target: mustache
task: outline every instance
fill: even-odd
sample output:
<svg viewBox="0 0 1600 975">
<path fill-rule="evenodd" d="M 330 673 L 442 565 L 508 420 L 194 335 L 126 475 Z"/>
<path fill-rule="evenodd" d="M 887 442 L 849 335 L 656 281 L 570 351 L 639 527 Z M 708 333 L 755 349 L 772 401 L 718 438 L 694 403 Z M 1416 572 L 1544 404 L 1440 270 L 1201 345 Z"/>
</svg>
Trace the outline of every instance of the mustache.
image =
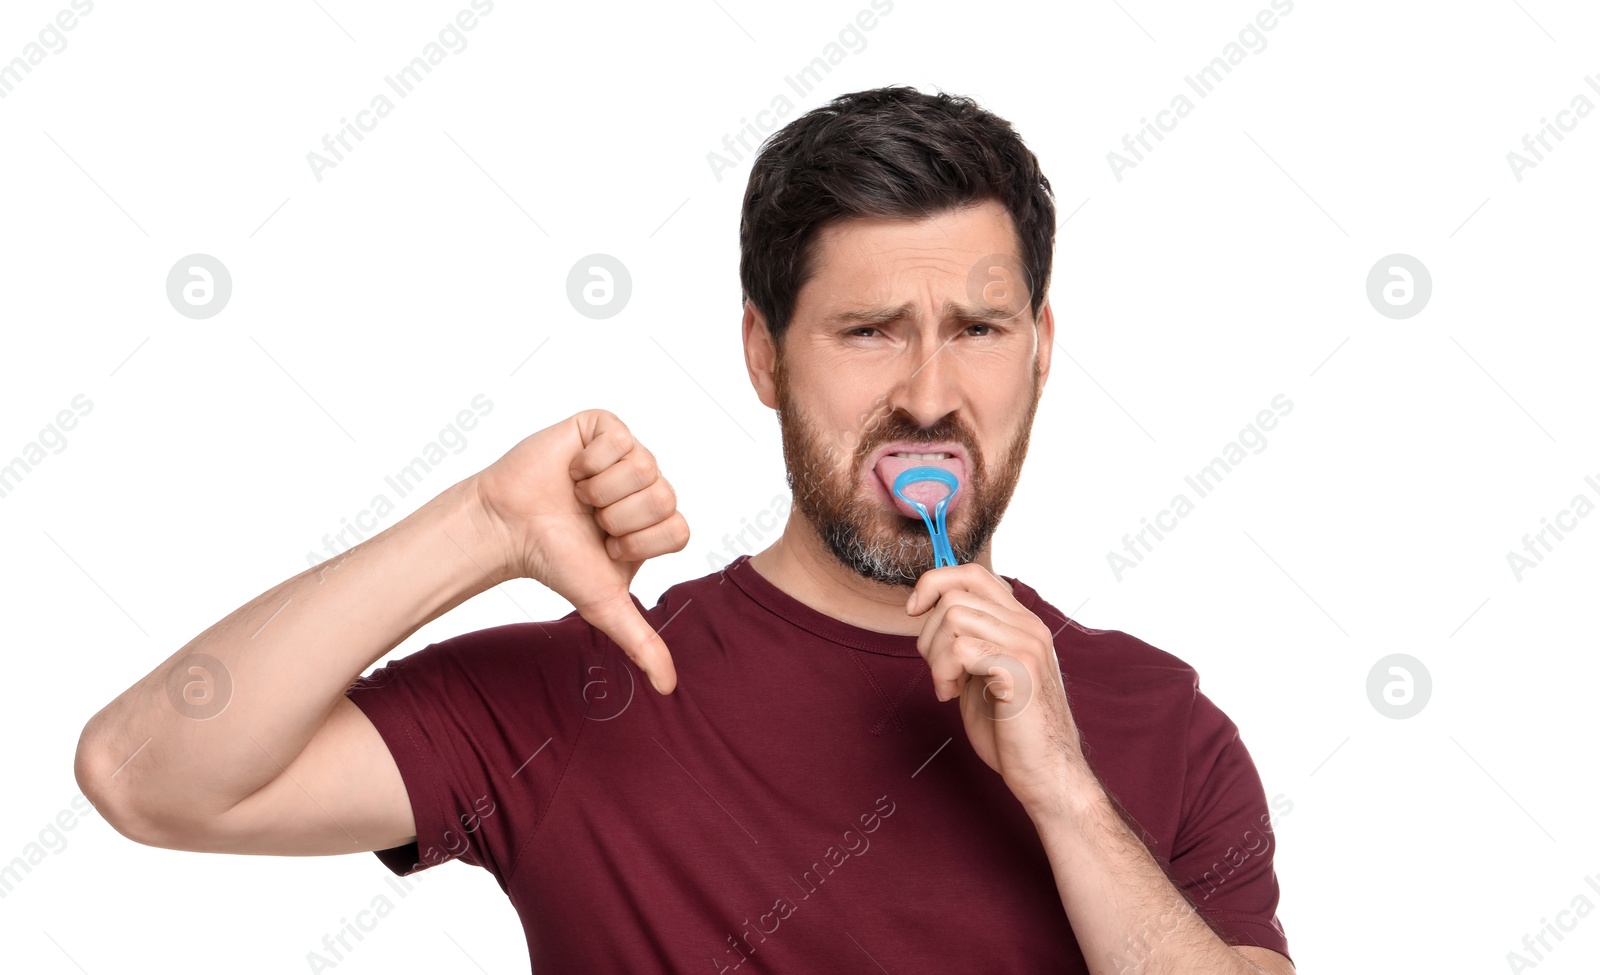
<svg viewBox="0 0 1600 975">
<path fill-rule="evenodd" d="M 869 456 L 886 444 L 900 442 L 921 446 L 943 443 L 959 443 L 970 456 L 976 459 L 980 454 L 974 439 L 967 431 L 952 424 L 943 424 L 929 429 L 924 429 L 909 425 L 880 428 L 876 430 L 869 428 L 860 438 L 863 457 Z M 880 435 L 874 437 L 869 435 L 876 432 Z"/>
</svg>

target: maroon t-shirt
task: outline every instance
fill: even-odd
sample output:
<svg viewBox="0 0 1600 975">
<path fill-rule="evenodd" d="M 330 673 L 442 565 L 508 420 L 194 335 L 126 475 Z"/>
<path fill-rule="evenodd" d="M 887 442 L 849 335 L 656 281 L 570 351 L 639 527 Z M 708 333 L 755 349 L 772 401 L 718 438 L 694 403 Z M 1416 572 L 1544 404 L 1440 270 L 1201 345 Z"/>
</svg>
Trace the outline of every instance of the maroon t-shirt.
<svg viewBox="0 0 1600 975">
<path fill-rule="evenodd" d="M 971 749 L 956 701 L 938 702 L 914 636 L 875 633 L 828 617 L 774 587 L 741 556 L 722 571 L 673 586 L 649 609 L 632 597 L 671 649 L 679 680 L 674 694 L 663 698 L 619 648 L 575 612 L 553 622 L 509 624 L 455 636 L 378 668 L 347 691 L 388 743 L 412 802 L 418 841 L 376 855 L 400 876 L 456 858 L 490 871 L 523 922 L 534 973 L 639 972 L 961 971 L 1087 973 L 1036 829 L 1005 783 Z M 1017 579 L 1006 577 L 1019 601 L 1051 627 L 1070 702 L 1091 765 L 1169 876 L 1228 942 L 1288 951 L 1278 920 L 1270 813 L 1258 774 L 1233 722 L 1199 690 L 1195 671 L 1180 660 L 1123 632 L 1082 628 Z"/>
</svg>

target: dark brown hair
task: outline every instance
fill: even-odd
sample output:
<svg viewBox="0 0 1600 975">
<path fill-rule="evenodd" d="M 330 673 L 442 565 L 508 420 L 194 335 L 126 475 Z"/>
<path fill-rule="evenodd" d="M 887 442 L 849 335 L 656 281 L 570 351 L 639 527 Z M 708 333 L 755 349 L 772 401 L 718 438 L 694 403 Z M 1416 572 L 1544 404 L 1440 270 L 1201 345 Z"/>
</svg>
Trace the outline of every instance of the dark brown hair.
<svg viewBox="0 0 1600 975">
<path fill-rule="evenodd" d="M 753 163 L 742 207 L 740 230 L 742 296 L 764 314 L 773 341 L 780 349 L 801 288 L 814 271 L 811 243 L 818 229 L 830 221 L 859 215 L 920 218 L 994 198 L 1006 207 L 1016 228 L 1021 259 L 1031 285 L 1031 310 L 1036 319 L 1049 288 L 1056 212 L 1051 188 L 1036 158 L 1007 121 L 979 107 L 972 98 L 941 93 L 932 96 L 903 85 L 844 94 L 784 126 L 763 143 Z"/>
</svg>

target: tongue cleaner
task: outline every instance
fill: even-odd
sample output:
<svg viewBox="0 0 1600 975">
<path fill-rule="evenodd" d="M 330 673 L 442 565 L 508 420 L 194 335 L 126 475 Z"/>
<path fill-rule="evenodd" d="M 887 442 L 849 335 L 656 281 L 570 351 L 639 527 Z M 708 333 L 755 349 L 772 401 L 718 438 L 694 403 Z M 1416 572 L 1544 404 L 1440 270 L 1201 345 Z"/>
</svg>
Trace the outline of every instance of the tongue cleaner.
<svg viewBox="0 0 1600 975">
<path fill-rule="evenodd" d="M 947 506 L 959 490 L 959 482 L 954 474 L 942 468 L 933 466 L 919 466 L 907 469 L 896 478 L 893 485 L 893 493 L 919 512 L 929 532 L 935 556 L 935 567 L 957 565 L 956 560 L 950 546 L 946 530 L 945 515 Z M 949 493 L 935 504 L 934 513 L 931 519 L 926 507 L 922 502 L 907 496 L 903 490 L 906 486 L 919 481 L 937 481 L 950 487 Z"/>
</svg>

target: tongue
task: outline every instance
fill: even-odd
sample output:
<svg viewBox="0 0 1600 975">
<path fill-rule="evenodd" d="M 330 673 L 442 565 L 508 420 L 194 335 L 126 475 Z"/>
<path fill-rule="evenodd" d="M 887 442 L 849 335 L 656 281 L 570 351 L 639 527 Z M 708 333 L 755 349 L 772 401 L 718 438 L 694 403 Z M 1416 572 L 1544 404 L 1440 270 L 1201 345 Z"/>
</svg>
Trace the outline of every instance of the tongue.
<svg viewBox="0 0 1600 975">
<path fill-rule="evenodd" d="M 955 475 L 958 484 L 964 485 L 965 469 L 960 460 L 952 457 L 943 459 L 921 460 L 886 455 L 877 464 L 876 471 L 890 494 L 900 507 L 910 507 L 899 504 L 893 490 L 894 481 L 905 471 L 914 467 L 928 466 L 941 468 Z M 905 496 L 916 500 L 927 506 L 930 516 L 938 501 L 951 493 L 951 489 L 937 481 L 926 480 L 909 483 L 904 489 Z M 947 508 L 947 515 L 953 505 L 958 504 L 962 495 L 958 492 L 957 497 Z M 908 513 L 915 517 L 918 513 L 912 508 Z"/>
</svg>

